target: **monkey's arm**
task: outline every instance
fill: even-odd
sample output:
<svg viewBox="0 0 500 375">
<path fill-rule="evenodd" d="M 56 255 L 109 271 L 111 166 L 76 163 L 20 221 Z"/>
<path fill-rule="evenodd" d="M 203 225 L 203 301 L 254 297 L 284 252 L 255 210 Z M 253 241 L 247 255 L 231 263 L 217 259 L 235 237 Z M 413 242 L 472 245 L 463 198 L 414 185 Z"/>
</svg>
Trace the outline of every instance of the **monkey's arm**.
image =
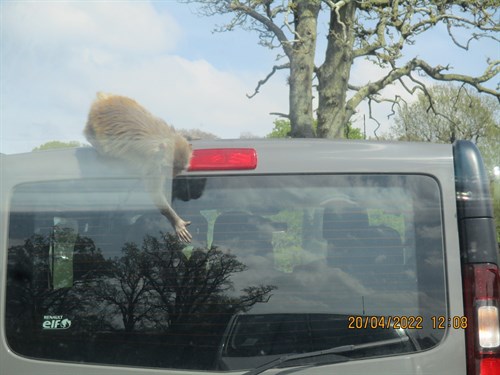
<svg viewBox="0 0 500 375">
<path fill-rule="evenodd" d="M 160 213 L 168 219 L 179 238 L 183 241 L 187 243 L 191 242 L 192 236 L 186 227 L 192 222 L 182 220 L 170 205 L 165 197 L 163 189 L 165 177 L 160 173 L 157 174 L 146 176 L 146 184 L 153 200 L 153 201 L 160 211 Z"/>
<path fill-rule="evenodd" d="M 191 242 L 192 236 L 186 227 L 191 224 L 191 222 L 182 220 L 171 207 L 167 202 L 160 210 L 161 214 L 165 216 L 170 222 L 174 228 L 179 238 L 183 241 L 187 243 Z"/>
</svg>

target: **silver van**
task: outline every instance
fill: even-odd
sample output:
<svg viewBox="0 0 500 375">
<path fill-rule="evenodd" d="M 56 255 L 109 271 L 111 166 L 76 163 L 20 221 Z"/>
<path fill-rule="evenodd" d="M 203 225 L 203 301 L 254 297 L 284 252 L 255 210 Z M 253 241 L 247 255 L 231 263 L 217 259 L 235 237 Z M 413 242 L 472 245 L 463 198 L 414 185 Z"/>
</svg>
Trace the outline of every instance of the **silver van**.
<svg viewBox="0 0 500 375">
<path fill-rule="evenodd" d="M 146 194 L 140 172 L 128 169 L 118 161 L 99 157 L 91 147 L 0 156 L 0 375 L 221 374 L 276 374 L 319 375 L 342 374 L 399 375 L 410 374 L 489 375 L 500 374 L 500 285 L 498 254 L 488 178 L 475 145 L 461 140 L 452 145 L 311 140 L 230 140 L 193 143 L 194 153 L 189 169 L 168 184 L 174 209 L 183 219 L 191 221 L 192 244 L 181 243 Z"/>
</svg>

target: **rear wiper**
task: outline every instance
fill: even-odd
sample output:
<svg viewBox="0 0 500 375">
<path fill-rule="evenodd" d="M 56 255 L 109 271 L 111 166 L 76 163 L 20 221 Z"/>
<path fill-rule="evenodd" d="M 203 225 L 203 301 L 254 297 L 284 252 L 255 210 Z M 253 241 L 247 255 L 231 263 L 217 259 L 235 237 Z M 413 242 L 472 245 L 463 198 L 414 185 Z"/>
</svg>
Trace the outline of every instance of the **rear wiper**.
<svg viewBox="0 0 500 375">
<path fill-rule="evenodd" d="M 409 341 L 409 336 L 403 336 L 399 338 L 378 341 L 353 345 L 344 345 L 323 350 L 297 354 L 291 354 L 282 356 L 244 373 L 241 375 L 257 375 L 269 369 L 277 367 L 281 364 L 290 361 L 301 359 L 309 359 L 320 356 L 332 354 L 344 353 L 359 350 L 379 347 L 402 343 Z M 337 362 L 342 362 L 351 360 L 346 356 Z M 304 361 L 304 364 L 311 362 L 309 361 Z M 303 364 L 301 363 L 297 365 Z"/>
</svg>

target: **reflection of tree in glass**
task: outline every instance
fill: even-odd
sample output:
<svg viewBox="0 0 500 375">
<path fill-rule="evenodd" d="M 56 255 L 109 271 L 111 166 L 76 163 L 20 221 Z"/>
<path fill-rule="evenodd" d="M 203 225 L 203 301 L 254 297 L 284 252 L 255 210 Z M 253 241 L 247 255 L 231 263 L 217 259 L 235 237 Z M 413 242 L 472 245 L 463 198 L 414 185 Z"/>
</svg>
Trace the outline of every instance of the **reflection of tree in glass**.
<svg viewBox="0 0 500 375">
<path fill-rule="evenodd" d="M 145 276 L 142 267 L 145 255 L 134 243 L 126 243 L 122 249 L 122 256 L 114 258 L 111 263 L 109 276 L 101 279 L 94 291 L 95 296 L 99 302 L 102 302 L 115 310 L 118 315 L 121 315 L 124 329 L 128 332 L 134 330 L 136 324 L 142 321 L 148 315 L 155 305 L 153 291 L 148 280 Z"/>
<path fill-rule="evenodd" d="M 183 245 L 175 236 L 165 235 L 158 237 L 146 236 L 141 246 L 131 242 L 124 244 L 120 258 L 106 259 L 90 238 L 68 233 L 74 241 L 72 287 L 56 287 L 50 282 L 51 236 L 32 235 L 23 245 L 10 247 L 9 252 L 7 308 L 7 325 L 9 343 L 20 352 L 38 357 L 57 358 L 73 361 L 84 361 L 138 365 L 209 369 L 213 368 L 223 333 L 232 315 L 246 311 L 258 302 L 267 302 L 270 292 L 276 287 L 268 285 L 251 285 L 234 294 L 232 276 L 248 268 L 233 255 L 215 248 L 192 250 L 189 257 L 183 253 Z M 44 332 L 41 328 L 45 315 L 62 315 L 71 321 L 71 329 L 63 331 L 64 350 L 57 346 L 46 345 L 45 341 L 58 332 Z"/>
<path fill-rule="evenodd" d="M 47 237 L 39 235 L 33 235 L 22 245 L 10 247 L 8 251 L 9 255 L 9 269 L 7 283 L 7 298 L 9 307 L 7 311 L 7 322 L 10 317 L 15 318 L 12 323 L 18 325 L 18 329 L 24 329 L 36 326 L 40 315 L 47 312 L 51 305 L 65 294 L 67 294 L 67 289 L 63 289 L 52 291 L 48 288 L 48 254 L 50 242 Z M 7 324 L 6 327 L 11 327 L 11 324 Z"/>
<path fill-rule="evenodd" d="M 144 240 L 143 249 L 147 256 L 144 265 L 144 272 L 152 287 L 156 292 L 161 302 L 160 307 L 164 311 L 168 327 L 175 329 L 180 325 L 196 322 L 206 322 L 207 317 L 222 313 L 229 316 L 247 310 L 256 303 L 267 302 L 268 295 L 275 287 L 269 285 L 265 286 L 247 286 L 239 297 L 231 297 L 225 294 L 233 289 L 233 284 L 230 278 L 233 274 L 241 272 L 248 268 L 233 255 L 219 250 L 215 246 L 208 249 L 194 249 L 189 258 L 182 252 L 183 246 L 174 236 L 168 234 L 159 239 L 148 235 Z"/>
<path fill-rule="evenodd" d="M 184 245 L 174 236 L 167 234 L 158 238 L 146 236 L 143 243 L 146 262 L 142 264 L 144 275 L 157 294 L 158 302 L 156 312 L 149 317 L 158 325 L 165 328 L 170 346 L 168 364 L 178 368 L 190 368 L 209 369 L 213 368 L 223 333 L 230 319 L 234 314 L 246 311 L 258 302 L 267 302 L 270 292 L 276 287 L 269 285 L 247 286 L 237 295 L 233 294 L 233 282 L 230 278 L 235 274 L 245 271 L 247 267 L 228 251 L 222 251 L 213 246 L 209 249 L 195 248 L 188 257 L 182 250 Z"/>
<path fill-rule="evenodd" d="M 169 234 L 163 234 L 159 237 L 145 236 L 141 248 L 135 243 L 126 243 L 122 249 L 122 256 L 112 259 L 109 275 L 102 277 L 93 292 L 97 300 L 104 304 L 103 310 L 110 311 L 106 322 L 115 328 L 103 336 L 103 341 L 118 340 L 121 344 L 113 349 L 122 363 L 124 352 L 133 365 L 149 364 L 153 361 L 166 367 L 212 369 L 224 331 L 232 315 L 247 310 L 256 303 L 267 302 L 270 293 L 275 287 L 269 285 L 248 286 L 235 296 L 233 292 L 232 276 L 248 268 L 233 255 L 219 250 L 215 247 L 208 249 L 196 248 L 188 254 L 183 251 L 184 245 L 176 237 Z M 123 331 L 120 330 L 119 320 L 123 323 Z"/>
<path fill-rule="evenodd" d="M 73 260 L 74 280 L 71 288 L 52 288 L 50 264 L 52 260 L 49 251 L 52 239 L 48 236 L 44 236 L 35 234 L 28 238 L 23 245 L 9 247 L 9 255 L 8 290 L 11 297 L 10 303 L 19 304 L 23 306 L 20 310 L 26 312 L 25 305 L 29 305 L 31 309 L 35 309 L 38 316 L 42 314 L 53 314 L 60 313 L 59 309 L 68 313 L 77 308 L 82 308 L 79 304 L 75 302 L 75 298 L 82 300 L 81 287 L 85 285 L 108 272 L 109 264 L 104 258 L 91 239 L 74 234 L 74 255 Z M 63 232 L 70 232 L 72 229 L 64 228 Z"/>
<path fill-rule="evenodd" d="M 91 239 L 70 233 L 72 229 L 62 228 L 62 237 L 74 237 L 73 264 L 74 279 L 71 287 L 61 288 L 54 288 L 51 281 L 50 250 L 53 240 L 52 236 L 35 234 L 25 240 L 24 244 L 10 247 L 8 251 L 7 294 L 6 327 L 8 331 L 9 341 L 14 348 L 18 341 L 22 341 L 23 352 L 37 356 L 45 356 L 50 349 L 37 342 L 37 335 L 41 337 L 43 320 L 45 315 L 59 315 L 64 314 L 65 317 L 70 317 L 83 311 L 92 311 L 95 304 L 94 297 L 89 287 L 97 278 L 105 274 L 109 264 L 104 258 Z M 100 326 L 103 321 L 94 314 L 84 316 L 74 328 L 72 333 L 87 326 Z"/>
</svg>

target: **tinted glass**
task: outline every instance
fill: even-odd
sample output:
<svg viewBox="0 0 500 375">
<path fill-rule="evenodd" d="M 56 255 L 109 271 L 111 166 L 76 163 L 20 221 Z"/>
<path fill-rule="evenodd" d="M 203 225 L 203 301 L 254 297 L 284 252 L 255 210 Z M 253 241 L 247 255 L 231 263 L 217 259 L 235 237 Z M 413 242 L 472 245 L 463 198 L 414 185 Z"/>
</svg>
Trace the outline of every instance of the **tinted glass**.
<svg viewBox="0 0 500 375">
<path fill-rule="evenodd" d="M 70 361 L 154 367 L 218 370 L 253 368 L 283 354 L 307 352 L 345 345 L 383 343 L 340 354 L 351 359 L 414 352 L 435 346 L 446 332 L 433 325 L 433 318 L 446 316 L 440 192 L 438 184 L 430 177 L 415 175 L 270 175 L 262 176 L 219 176 L 180 178 L 173 181 L 174 207 L 182 218 L 191 221 L 192 244 L 185 245 L 171 235 L 171 226 L 156 210 L 138 180 L 81 180 L 19 185 L 12 194 L 10 218 L 6 318 L 7 339 L 13 351 L 26 356 Z"/>
</svg>

